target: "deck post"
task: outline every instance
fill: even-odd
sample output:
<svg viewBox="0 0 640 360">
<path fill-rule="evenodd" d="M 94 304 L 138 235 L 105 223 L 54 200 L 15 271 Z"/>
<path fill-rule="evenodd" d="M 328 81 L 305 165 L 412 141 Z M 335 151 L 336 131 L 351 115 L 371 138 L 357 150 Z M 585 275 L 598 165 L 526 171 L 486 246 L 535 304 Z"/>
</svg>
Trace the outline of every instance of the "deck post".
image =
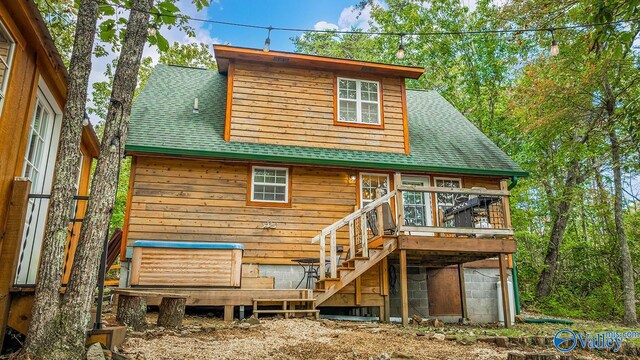
<svg viewBox="0 0 640 360">
<path fill-rule="evenodd" d="M 406 250 L 402 249 L 400 251 L 400 274 L 401 296 L 401 307 L 402 309 L 401 314 L 402 326 L 408 326 L 409 311 L 408 306 L 408 288 L 407 263 Z"/>
<path fill-rule="evenodd" d="M 402 185 L 402 178 L 400 172 L 396 172 L 394 175 L 394 185 L 396 189 L 396 196 L 395 194 L 396 206 L 397 224 L 398 230 L 401 230 L 404 225 L 404 211 L 403 196 L 401 191 L 396 188 Z"/>
<path fill-rule="evenodd" d="M 381 316 L 380 321 L 386 322 L 390 322 L 390 307 L 389 292 L 388 269 L 388 258 L 386 257 L 382 259 L 380 264 L 381 282 L 381 293 L 384 298 L 384 306 L 380 308 L 384 310 L 383 312 L 384 317 Z"/>
<path fill-rule="evenodd" d="M 377 231 L 377 235 L 379 236 L 383 236 L 384 234 L 384 225 L 383 216 L 382 205 L 381 205 L 375 208 L 376 213 L 377 225 L 376 223 Z M 375 196 L 377 200 L 378 199 L 383 196 L 382 195 L 382 190 L 381 188 L 377 188 L 375 192 Z"/>
<path fill-rule="evenodd" d="M 233 320 L 234 306 L 232 305 L 225 305 L 224 308 L 224 321 L 227 322 L 232 322 Z"/>
<path fill-rule="evenodd" d="M 356 248 L 355 235 L 354 220 L 350 220 L 349 223 L 349 258 L 354 258 L 356 255 Z"/>
<path fill-rule="evenodd" d="M 364 257 L 368 257 L 368 246 L 367 225 L 366 214 L 362 213 L 360 220 L 361 225 L 362 241 L 361 245 L 362 247 L 362 256 Z"/>
<path fill-rule="evenodd" d="M 508 292 L 508 280 L 506 272 L 506 267 L 505 254 L 501 253 L 499 255 L 500 280 L 501 284 L 501 293 L 503 308 L 504 324 L 505 328 L 511 328 L 510 306 Z"/>
<path fill-rule="evenodd" d="M 13 186 L 7 216 L 4 239 L 0 247 L 0 351 L 2 350 L 6 326 L 11 305 L 11 296 L 10 289 L 13 285 L 24 227 L 28 206 L 28 197 L 32 182 L 25 178 L 16 178 L 13 182 Z"/>
<path fill-rule="evenodd" d="M 464 265 L 465 264 L 462 263 L 458 264 L 459 286 L 460 291 L 461 311 L 461 315 L 463 320 L 467 320 L 468 318 L 468 313 L 466 299 L 465 279 L 464 274 Z"/>
</svg>

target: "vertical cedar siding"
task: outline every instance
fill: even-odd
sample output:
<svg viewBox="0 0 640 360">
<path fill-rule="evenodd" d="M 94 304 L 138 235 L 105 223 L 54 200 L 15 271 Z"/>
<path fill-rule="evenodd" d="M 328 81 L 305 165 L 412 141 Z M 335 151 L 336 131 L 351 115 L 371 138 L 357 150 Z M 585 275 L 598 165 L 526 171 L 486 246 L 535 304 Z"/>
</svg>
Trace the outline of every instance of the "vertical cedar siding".
<svg viewBox="0 0 640 360">
<path fill-rule="evenodd" d="M 373 77 L 369 74 L 345 73 L 271 65 L 247 62 L 235 62 L 231 84 L 232 98 L 228 100 L 227 111 L 231 107 L 229 136 L 231 141 L 255 143 L 299 146 L 399 153 L 405 153 L 405 133 L 403 120 L 402 91 L 404 79 L 391 77 Z M 337 76 L 349 78 L 379 81 L 381 86 L 380 98 L 382 102 L 381 111 L 383 127 L 336 125 L 335 120 L 336 103 L 335 84 Z"/>
</svg>

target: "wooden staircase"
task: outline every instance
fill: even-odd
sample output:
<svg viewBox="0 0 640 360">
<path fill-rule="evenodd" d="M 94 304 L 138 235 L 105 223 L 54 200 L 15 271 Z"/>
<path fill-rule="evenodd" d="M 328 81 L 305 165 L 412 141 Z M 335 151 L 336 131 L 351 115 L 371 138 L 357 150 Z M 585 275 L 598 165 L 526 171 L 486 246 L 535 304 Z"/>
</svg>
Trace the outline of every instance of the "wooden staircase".
<svg viewBox="0 0 640 360">
<path fill-rule="evenodd" d="M 321 304 L 363 274 L 368 270 L 397 249 L 397 238 L 393 237 L 384 237 L 381 245 L 376 247 L 372 247 L 368 249 L 369 256 L 355 256 L 342 263 L 342 266 L 338 267 L 337 278 L 325 278 L 316 282 L 316 289 L 314 289 L 314 296 L 316 300 L 316 306 Z"/>
</svg>

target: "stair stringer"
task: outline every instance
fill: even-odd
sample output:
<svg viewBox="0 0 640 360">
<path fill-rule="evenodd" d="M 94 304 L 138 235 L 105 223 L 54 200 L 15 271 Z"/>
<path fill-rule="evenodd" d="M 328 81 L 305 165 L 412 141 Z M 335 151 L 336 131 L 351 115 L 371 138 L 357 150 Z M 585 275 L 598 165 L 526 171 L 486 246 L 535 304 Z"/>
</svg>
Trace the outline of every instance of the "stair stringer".
<svg viewBox="0 0 640 360">
<path fill-rule="evenodd" d="M 383 249 L 369 249 L 370 257 L 368 260 L 359 261 L 354 264 L 355 268 L 343 277 L 340 277 L 340 281 L 328 288 L 323 292 L 318 294 L 316 298 L 316 306 L 321 304 L 363 274 L 373 266 L 397 249 L 397 238 L 384 238 Z"/>
</svg>

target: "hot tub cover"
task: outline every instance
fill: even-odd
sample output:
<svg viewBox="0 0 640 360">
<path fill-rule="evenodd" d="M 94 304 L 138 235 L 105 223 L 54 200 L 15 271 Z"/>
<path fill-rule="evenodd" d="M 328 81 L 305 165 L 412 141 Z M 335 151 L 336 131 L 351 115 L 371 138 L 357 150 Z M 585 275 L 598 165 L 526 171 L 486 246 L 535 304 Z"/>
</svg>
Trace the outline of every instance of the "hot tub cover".
<svg viewBox="0 0 640 360">
<path fill-rule="evenodd" d="M 243 244 L 235 243 L 206 242 L 173 241 L 142 240 L 141 240 L 138 240 L 133 243 L 133 247 L 142 247 L 165 248 L 197 249 L 221 249 L 225 250 L 236 249 L 244 250 Z"/>
</svg>

